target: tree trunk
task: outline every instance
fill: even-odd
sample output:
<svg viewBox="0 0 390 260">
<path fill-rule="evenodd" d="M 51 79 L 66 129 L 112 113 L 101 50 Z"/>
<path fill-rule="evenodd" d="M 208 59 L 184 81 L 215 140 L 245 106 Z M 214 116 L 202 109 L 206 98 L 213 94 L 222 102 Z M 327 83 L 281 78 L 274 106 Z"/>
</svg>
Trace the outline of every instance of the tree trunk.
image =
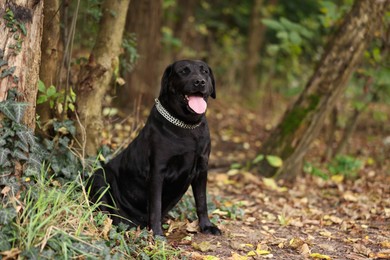
<svg viewBox="0 0 390 260">
<path fill-rule="evenodd" d="M 160 77 L 159 64 L 161 45 L 162 8 L 162 0 L 132 0 L 131 7 L 128 11 L 126 26 L 126 32 L 135 33 L 137 41 L 137 50 L 139 58 L 133 71 L 129 72 L 125 76 L 126 83 L 124 87 L 120 88 L 118 92 L 118 97 L 121 108 L 129 108 L 129 103 L 138 99 L 138 95 L 142 95 L 143 104 L 152 104 L 155 98 L 158 93 Z"/>
<path fill-rule="evenodd" d="M 248 40 L 247 44 L 247 48 L 246 61 L 244 65 L 243 76 L 243 86 L 248 90 L 244 91 L 249 94 L 247 95 L 252 95 L 257 88 L 257 84 L 258 84 L 256 68 L 259 62 L 259 53 L 263 40 L 263 35 L 265 30 L 265 26 L 261 22 L 262 17 L 261 13 L 261 9 L 263 6 L 263 0 L 254 0 L 252 10 L 250 22 Z"/>
<path fill-rule="evenodd" d="M 100 23 L 99 31 L 95 45 L 90 55 L 88 64 L 81 69 L 76 90 L 76 98 L 77 112 L 79 116 L 80 124 L 77 130 L 77 138 L 80 142 L 83 156 L 87 155 L 90 156 L 95 155 L 97 150 L 101 143 L 101 133 L 103 129 L 102 112 L 102 103 L 104 96 L 108 89 L 112 78 L 113 70 L 119 66 L 119 56 L 121 48 L 122 37 L 126 19 L 127 10 L 129 6 L 130 0 L 105 0 L 102 6 L 102 10 L 103 14 Z"/>
<path fill-rule="evenodd" d="M 299 171 L 298 167 L 301 163 L 311 143 L 318 135 L 329 112 L 333 107 L 337 99 L 341 96 L 345 89 L 348 81 L 358 62 L 375 32 L 380 28 L 381 23 L 390 1 L 378 0 L 356 0 L 351 10 L 344 20 L 339 29 L 329 43 L 316 70 L 298 99 L 286 112 L 282 120 L 263 145 L 260 152 L 261 154 L 278 156 L 283 159 L 283 165 L 279 168 L 274 168 L 265 159 L 259 164 L 260 173 L 265 176 L 275 176 L 286 179 L 294 179 Z"/>
<path fill-rule="evenodd" d="M 190 46 L 196 36 L 197 32 L 194 30 L 195 16 L 196 8 L 199 4 L 199 0 L 177 0 L 178 8 L 178 16 L 179 20 L 176 22 L 174 34 L 177 38 L 181 40 L 182 46 Z M 176 60 L 183 56 L 182 52 L 185 48 L 181 48 L 173 54 Z"/>
<path fill-rule="evenodd" d="M 42 37 L 43 11 L 43 1 L 15 0 L 10 0 L 5 3 L 1 0 L 0 9 L 0 78 L 0 102 L 5 100 L 7 96 L 7 90 L 15 87 L 20 95 L 19 101 L 28 103 L 29 105 L 26 110 L 22 122 L 31 129 L 35 129 L 35 115 L 37 88 L 39 69 L 41 54 L 40 46 Z"/>
<path fill-rule="evenodd" d="M 42 54 L 41 61 L 40 72 L 39 76 L 41 81 L 48 87 L 55 84 L 56 80 L 58 64 L 58 47 L 60 36 L 60 4 L 59 0 L 44 0 L 44 15 L 43 32 L 41 48 Z M 40 117 L 41 124 L 44 124 L 52 118 L 51 107 L 50 109 L 49 101 L 41 104 L 37 105 L 37 113 Z"/>
</svg>

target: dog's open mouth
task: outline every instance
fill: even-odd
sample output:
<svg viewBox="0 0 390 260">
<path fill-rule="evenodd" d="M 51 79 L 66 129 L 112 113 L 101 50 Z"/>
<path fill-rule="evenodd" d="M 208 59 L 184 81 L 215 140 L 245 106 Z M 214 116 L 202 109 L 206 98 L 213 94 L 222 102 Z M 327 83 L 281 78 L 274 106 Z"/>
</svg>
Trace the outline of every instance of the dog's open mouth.
<svg viewBox="0 0 390 260">
<path fill-rule="evenodd" d="M 185 95 L 185 99 L 186 99 L 191 110 L 198 114 L 202 114 L 206 112 L 207 107 L 207 103 L 203 97 L 204 96 L 194 95 Z"/>
</svg>

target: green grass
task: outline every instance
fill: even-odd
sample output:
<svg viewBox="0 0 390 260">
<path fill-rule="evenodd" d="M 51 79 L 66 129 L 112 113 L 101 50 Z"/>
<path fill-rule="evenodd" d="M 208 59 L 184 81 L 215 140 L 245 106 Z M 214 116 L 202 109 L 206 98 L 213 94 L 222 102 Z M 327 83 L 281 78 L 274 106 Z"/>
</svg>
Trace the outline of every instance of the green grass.
<svg viewBox="0 0 390 260">
<path fill-rule="evenodd" d="M 155 240 L 147 230 L 127 230 L 125 226 L 113 226 L 107 216 L 94 210 L 99 205 L 89 205 L 86 192 L 79 176 L 75 181 L 62 184 L 51 178 L 46 178 L 46 170 L 41 170 L 36 179 L 20 194 L 16 194 L 13 198 L 9 198 L 7 203 L 0 203 L 0 241 L 0 252 L 6 252 L 20 258 L 33 259 L 69 259 L 73 258 L 100 259 L 171 259 L 178 258 L 180 251 L 172 248 L 165 241 Z"/>
</svg>

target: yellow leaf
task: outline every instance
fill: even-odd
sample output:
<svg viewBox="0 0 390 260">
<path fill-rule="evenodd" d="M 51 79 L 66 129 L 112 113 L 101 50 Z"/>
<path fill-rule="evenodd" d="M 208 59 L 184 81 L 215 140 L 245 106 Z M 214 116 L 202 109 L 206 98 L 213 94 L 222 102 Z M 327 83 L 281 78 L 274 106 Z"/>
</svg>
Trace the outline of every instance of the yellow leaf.
<svg viewBox="0 0 390 260">
<path fill-rule="evenodd" d="M 366 164 L 369 165 L 374 165 L 375 164 L 375 160 L 371 157 L 369 157 L 368 159 L 367 157 Z"/>
<path fill-rule="evenodd" d="M 207 255 L 202 259 L 205 260 L 219 260 L 219 258 L 215 256 Z"/>
<path fill-rule="evenodd" d="M 221 211 L 220 209 L 217 209 L 213 211 L 212 214 L 216 214 L 221 216 L 225 216 L 229 214 L 229 213 L 225 211 Z"/>
<path fill-rule="evenodd" d="M 268 249 L 268 246 L 264 244 L 259 243 L 258 245 L 257 243 L 256 253 L 259 255 L 266 255 L 270 254 L 270 251 L 266 249 Z"/>
<path fill-rule="evenodd" d="M 266 250 L 256 250 L 256 253 L 259 255 L 266 255 L 270 254 L 270 251 Z"/>
<path fill-rule="evenodd" d="M 333 175 L 331 178 L 332 181 L 339 184 L 340 183 L 342 183 L 344 179 L 344 175 Z"/>
<path fill-rule="evenodd" d="M 243 256 L 238 254 L 234 252 L 232 254 L 232 259 L 235 260 L 247 260 L 248 258 L 247 256 Z"/>
<path fill-rule="evenodd" d="M 275 181 L 275 179 L 271 178 L 263 178 L 263 182 L 265 186 L 266 186 L 272 190 L 277 190 L 275 191 L 283 192 L 289 190 L 285 187 L 279 187 Z"/>
<path fill-rule="evenodd" d="M 99 160 L 105 162 L 106 160 L 104 156 L 100 153 L 98 157 L 99 157 Z"/>
<path fill-rule="evenodd" d="M 386 248 L 390 248 L 390 241 L 388 240 L 384 241 L 383 240 L 380 244 L 381 246 Z"/>
<path fill-rule="evenodd" d="M 384 250 L 380 251 L 377 253 L 376 254 L 375 258 L 378 259 L 390 259 L 390 250 Z"/>
<path fill-rule="evenodd" d="M 311 256 L 310 257 L 318 259 L 322 259 L 329 260 L 332 258 L 327 255 L 323 255 L 318 253 L 313 253 L 309 255 Z"/>
<path fill-rule="evenodd" d="M 251 244 L 242 244 L 242 247 L 247 247 L 252 248 L 255 246 Z"/>
<path fill-rule="evenodd" d="M 256 256 L 257 255 L 255 251 L 251 250 L 253 251 L 249 251 L 247 254 L 247 256 Z"/>
</svg>

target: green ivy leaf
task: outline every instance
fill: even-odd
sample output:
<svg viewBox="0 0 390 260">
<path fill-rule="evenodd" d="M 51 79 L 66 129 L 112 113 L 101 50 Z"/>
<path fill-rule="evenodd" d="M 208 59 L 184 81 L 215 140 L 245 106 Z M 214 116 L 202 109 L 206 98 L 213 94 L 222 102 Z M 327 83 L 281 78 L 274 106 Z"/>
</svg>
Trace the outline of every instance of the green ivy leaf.
<svg viewBox="0 0 390 260">
<path fill-rule="evenodd" d="M 18 102 L 12 102 L 11 105 L 14 112 L 14 116 L 15 122 L 20 123 L 21 119 L 22 119 L 27 106 L 30 104 Z"/>
<path fill-rule="evenodd" d="M 0 209 L 0 224 L 2 225 L 6 225 L 10 224 L 10 223 L 17 215 L 17 214 L 14 208 L 4 208 Z"/>
<path fill-rule="evenodd" d="M 11 67 L 7 69 L 5 69 L 1 72 L 0 77 L 0 78 L 4 78 L 13 74 L 16 68 L 14 65 L 13 67 Z"/>
<path fill-rule="evenodd" d="M 16 141 L 15 143 L 15 147 L 17 147 L 21 149 L 23 151 L 27 153 L 29 152 L 29 148 L 27 144 L 27 143 L 22 142 L 20 141 Z"/>
<path fill-rule="evenodd" d="M 30 145 L 30 147 L 33 147 L 35 144 L 35 138 L 33 132 L 27 129 L 22 129 L 24 130 L 21 130 L 16 133 L 20 140 L 26 145 Z"/>
<path fill-rule="evenodd" d="M 3 166 L 8 162 L 8 155 L 12 152 L 7 148 L 0 148 L 0 165 Z"/>
<path fill-rule="evenodd" d="M 0 110 L 5 116 L 13 121 L 15 121 L 14 113 L 12 108 L 10 104 L 12 102 L 10 101 L 2 101 L 4 102 L 0 102 Z"/>
<path fill-rule="evenodd" d="M 8 241 L 10 238 L 5 234 L 1 231 L 0 232 L 0 252 L 3 252 L 11 249 L 11 245 Z"/>
<path fill-rule="evenodd" d="M 19 149 L 17 149 L 13 151 L 13 157 L 14 157 L 19 160 L 22 160 L 27 161 L 29 159 L 27 154 L 21 150 Z"/>
</svg>

